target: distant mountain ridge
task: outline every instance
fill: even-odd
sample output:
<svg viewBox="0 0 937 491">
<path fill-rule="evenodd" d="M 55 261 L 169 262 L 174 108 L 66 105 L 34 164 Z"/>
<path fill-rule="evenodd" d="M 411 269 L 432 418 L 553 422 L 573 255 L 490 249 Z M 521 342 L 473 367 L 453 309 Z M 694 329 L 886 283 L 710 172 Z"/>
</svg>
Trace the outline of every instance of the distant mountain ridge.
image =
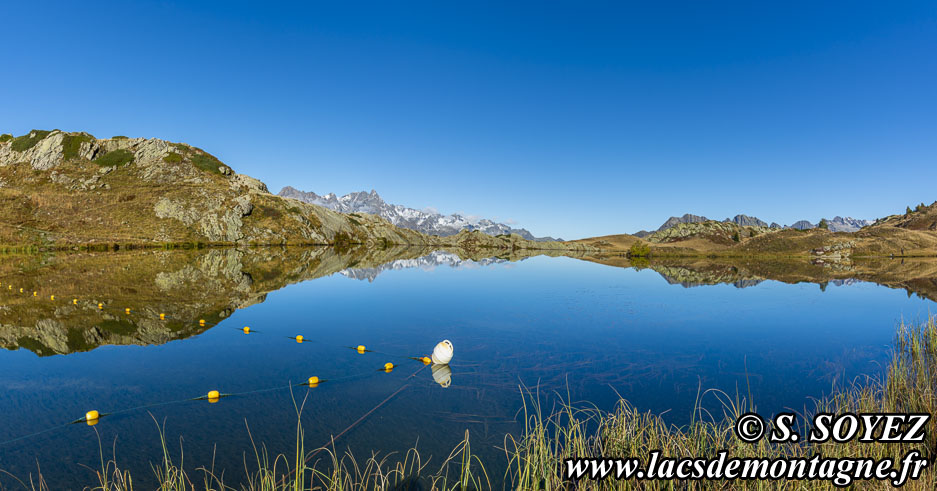
<svg viewBox="0 0 937 491">
<path fill-rule="evenodd" d="M 800 220 L 789 226 L 782 226 L 773 221 L 770 225 L 756 217 L 740 214 L 732 218 L 727 218 L 722 222 L 729 223 L 734 223 L 741 226 L 750 226 L 772 228 L 791 228 L 801 230 L 817 228 L 818 225 L 806 220 Z M 837 216 L 827 222 L 829 229 L 834 232 L 854 232 L 866 226 L 872 225 L 874 221 Z M 673 216 L 666 220 L 656 231 L 666 230 L 683 223 L 699 223 L 711 220 L 705 217 L 691 214 L 685 214 L 680 217 Z M 633 234 L 638 237 L 645 237 L 653 233 L 643 230 Z"/>
<path fill-rule="evenodd" d="M 401 205 L 391 204 L 384 201 L 374 189 L 370 192 L 353 192 L 340 197 L 332 193 L 324 195 L 299 190 L 290 186 L 283 187 L 277 195 L 317 205 L 343 213 L 365 213 L 378 216 L 399 227 L 411 229 L 428 235 L 449 236 L 457 234 L 462 230 L 477 230 L 492 236 L 508 234 L 516 234 L 528 240 L 539 241 L 563 241 L 550 237 L 535 237 L 527 230 L 513 228 L 506 224 L 498 223 L 488 219 L 472 220 L 457 214 L 446 215 L 414 209 Z"/>
</svg>

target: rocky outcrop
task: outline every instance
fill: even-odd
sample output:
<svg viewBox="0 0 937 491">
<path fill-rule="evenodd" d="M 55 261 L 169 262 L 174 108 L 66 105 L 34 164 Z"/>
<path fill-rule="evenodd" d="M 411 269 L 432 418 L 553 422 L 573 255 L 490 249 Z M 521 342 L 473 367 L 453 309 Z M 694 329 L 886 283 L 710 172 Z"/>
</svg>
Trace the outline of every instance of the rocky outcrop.
<svg viewBox="0 0 937 491">
<path fill-rule="evenodd" d="M 726 245 L 731 245 L 745 239 L 773 231 L 773 229 L 766 227 L 744 226 L 731 222 L 704 221 L 700 222 L 681 223 L 649 235 L 643 238 L 652 243 L 672 243 L 697 238 L 704 239 L 715 244 Z"/>
<path fill-rule="evenodd" d="M 26 163 L 34 170 L 50 170 L 62 162 L 64 133 L 57 131 L 48 132 L 39 130 L 33 130 L 28 134 L 0 145 L 0 167 L 17 163 Z"/>
</svg>

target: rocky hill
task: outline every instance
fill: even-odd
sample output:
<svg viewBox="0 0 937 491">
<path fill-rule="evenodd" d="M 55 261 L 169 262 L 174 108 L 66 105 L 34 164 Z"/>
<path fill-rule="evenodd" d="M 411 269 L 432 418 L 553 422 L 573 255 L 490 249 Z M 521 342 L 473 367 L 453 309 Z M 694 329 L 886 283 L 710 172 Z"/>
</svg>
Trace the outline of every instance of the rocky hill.
<svg viewBox="0 0 937 491">
<path fill-rule="evenodd" d="M 515 234 L 500 236 L 458 234 L 443 239 L 396 226 L 374 215 L 362 213 L 346 214 L 296 200 L 273 195 L 261 181 L 238 173 L 215 157 L 196 146 L 156 139 L 118 137 L 99 139 L 87 133 L 34 130 L 17 138 L 7 134 L 0 136 L 0 246 L 70 248 L 79 245 L 126 246 L 198 243 L 228 245 L 312 244 L 335 245 L 369 244 L 385 247 L 392 244 L 409 245 L 454 246 L 464 239 L 473 248 L 504 248 L 565 249 L 553 242 L 533 243 Z"/>
<path fill-rule="evenodd" d="M 698 221 L 696 216 L 640 238 L 626 234 L 582 239 L 574 242 L 615 254 L 627 253 L 636 242 L 642 242 L 654 257 L 673 257 L 723 256 L 732 257 L 808 257 L 819 263 L 836 265 L 841 267 L 854 257 L 937 257 L 937 203 L 927 206 L 922 204 L 904 214 L 885 217 L 870 225 L 865 221 L 837 217 L 828 223 L 828 228 L 806 227 L 802 229 L 738 225 L 737 220 L 746 223 L 746 219 L 722 221 Z"/>
<path fill-rule="evenodd" d="M 909 209 L 905 214 L 897 215 L 891 215 L 878 220 L 874 223 L 876 227 L 889 226 L 908 230 L 931 231 L 937 231 L 937 202 L 928 205 L 920 204 L 913 210 Z"/>
<path fill-rule="evenodd" d="M 339 197 L 333 193 L 319 195 L 313 192 L 306 192 L 287 186 L 280 191 L 278 195 L 321 206 L 344 213 L 364 213 L 379 216 L 396 226 L 413 230 L 429 235 L 448 236 L 454 235 L 463 230 L 478 230 L 491 236 L 510 234 L 516 234 L 528 240 L 537 241 L 562 241 L 551 237 L 535 237 L 526 229 L 519 229 L 487 219 L 472 220 L 458 214 L 444 215 L 433 212 L 425 211 L 385 202 L 374 189 L 369 193 L 364 191 L 351 193 Z"/>
<path fill-rule="evenodd" d="M 742 214 L 739 214 L 732 218 L 725 218 L 723 222 L 744 226 L 779 229 L 780 228 L 789 228 L 803 230 L 817 228 L 818 225 L 806 220 L 800 220 L 789 226 L 783 226 L 775 222 L 770 224 L 758 218 Z M 831 220 L 827 220 L 828 229 L 835 232 L 853 232 L 872 224 L 872 221 L 836 216 Z M 691 214 L 685 214 L 680 217 L 671 217 L 662 224 L 656 231 L 660 232 L 684 223 L 698 223 L 712 221 L 704 216 L 699 216 Z M 654 233 L 643 230 L 632 235 L 643 238 Z"/>
</svg>

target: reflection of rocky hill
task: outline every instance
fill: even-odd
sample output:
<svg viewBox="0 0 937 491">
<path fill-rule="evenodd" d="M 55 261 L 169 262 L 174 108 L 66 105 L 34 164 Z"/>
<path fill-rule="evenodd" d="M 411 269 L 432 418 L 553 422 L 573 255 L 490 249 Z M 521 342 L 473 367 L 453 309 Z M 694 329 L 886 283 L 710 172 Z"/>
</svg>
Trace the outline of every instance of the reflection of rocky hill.
<svg viewBox="0 0 937 491">
<path fill-rule="evenodd" d="M 729 284 L 742 288 L 756 285 L 766 279 L 788 283 L 815 283 L 824 289 L 829 285 L 844 286 L 864 281 L 907 291 L 909 295 L 916 294 L 921 297 L 937 301 L 937 258 L 887 258 L 849 259 L 832 262 L 816 258 L 811 260 L 795 258 L 781 259 L 741 258 L 653 258 L 649 260 L 642 258 L 631 260 L 620 254 L 594 254 L 579 256 L 584 260 L 621 268 L 654 269 L 669 283 L 688 287 L 706 285 Z"/>
<path fill-rule="evenodd" d="M 9 349 L 26 348 L 42 356 L 90 350 L 102 345 L 141 345 L 158 344 L 195 335 L 213 326 L 236 310 L 264 301 L 267 293 L 295 283 L 345 271 L 381 271 L 384 264 L 391 269 L 437 263 L 464 264 L 463 260 L 491 250 L 483 249 L 432 254 L 432 249 L 400 246 L 381 249 L 360 247 L 347 249 L 319 247 L 212 248 L 199 250 L 156 250 L 11 256 L 0 260 L 0 346 Z M 532 251 L 498 250 L 503 258 L 490 261 L 517 260 L 526 257 Z"/>
<path fill-rule="evenodd" d="M 660 274 L 669 284 L 679 284 L 685 287 L 692 287 L 717 284 L 732 284 L 738 288 L 742 288 L 754 286 L 762 282 L 765 278 L 747 276 L 734 266 L 720 265 L 713 265 L 702 270 L 693 269 L 688 267 L 671 265 L 657 265 L 651 267 Z"/>
<path fill-rule="evenodd" d="M 403 248 L 371 251 L 366 255 L 355 249 L 340 255 L 330 248 L 262 248 L 242 250 L 227 248 L 196 251 L 159 251 L 63 254 L 44 256 L 22 256 L 6 259 L 0 263 L 0 295 L 5 296 L 0 312 L 0 345 L 8 349 L 24 347 L 42 355 L 87 351 L 103 344 L 159 344 L 197 334 L 214 325 L 237 309 L 264 301 L 266 293 L 296 282 L 331 274 L 353 262 L 372 265 L 422 252 Z M 205 326 L 199 326 L 199 319 L 205 319 Z M 160 320 L 159 313 L 165 314 L 165 320 Z"/>
<path fill-rule="evenodd" d="M 463 259 L 457 254 L 444 251 L 435 251 L 424 256 L 411 259 L 400 259 L 389 262 L 376 267 L 366 268 L 355 267 L 342 270 L 340 274 L 353 279 L 373 281 L 382 273 L 387 271 L 417 268 L 428 271 L 440 266 L 447 266 L 451 268 L 457 268 L 477 266 L 487 266 L 492 264 L 508 262 L 506 259 L 496 258 L 485 258 L 477 260 Z"/>
</svg>

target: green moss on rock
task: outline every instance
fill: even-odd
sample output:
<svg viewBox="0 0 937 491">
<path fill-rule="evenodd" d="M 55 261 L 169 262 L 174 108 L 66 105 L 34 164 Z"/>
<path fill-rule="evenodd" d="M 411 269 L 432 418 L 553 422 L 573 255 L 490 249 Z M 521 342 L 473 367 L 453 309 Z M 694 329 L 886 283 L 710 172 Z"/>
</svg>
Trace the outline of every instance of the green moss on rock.
<svg viewBox="0 0 937 491">
<path fill-rule="evenodd" d="M 102 167 L 121 166 L 131 163 L 134 159 L 134 155 L 131 151 L 122 149 L 109 152 L 93 161 Z"/>
<path fill-rule="evenodd" d="M 33 129 L 29 134 L 14 138 L 13 142 L 11 146 L 12 150 L 19 152 L 27 151 L 36 145 L 39 141 L 43 139 L 51 133 L 51 131 L 43 130 L 37 130 Z"/>
<path fill-rule="evenodd" d="M 65 135 L 63 142 L 63 159 L 67 161 L 78 157 L 83 143 L 89 142 L 93 141 L 94 138 L 90 135 L 82 133 L 83 134 L 71 135 Z"/>
<path fill-rule="evenodd" d="M 221 161 L 212 155 L 205 152 L 201 152 L 195 154 L 190 157 L 191 162 L 198 168 L 206 171 L 221 174 L 225 173 L 220 169 L 229 169 Z"/>
</svg>

